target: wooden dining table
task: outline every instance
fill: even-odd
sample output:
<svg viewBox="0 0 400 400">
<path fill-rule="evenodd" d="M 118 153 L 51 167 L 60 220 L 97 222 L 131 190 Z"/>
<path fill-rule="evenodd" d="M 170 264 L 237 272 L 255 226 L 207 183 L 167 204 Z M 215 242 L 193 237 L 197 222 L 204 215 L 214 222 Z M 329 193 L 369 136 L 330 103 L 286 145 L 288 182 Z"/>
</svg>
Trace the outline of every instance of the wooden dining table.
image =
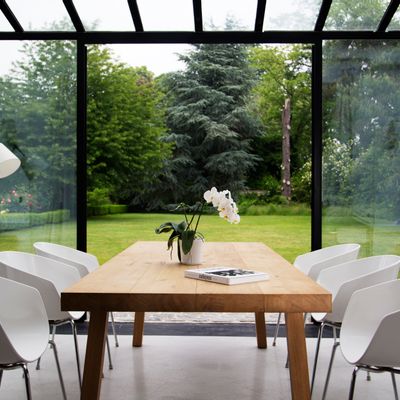
<svg viewBox="0 0 400 400">
<path fill-rule="evenodd" d="M 164 242 L 138 241 L 72 286 L 61 293 L 61 310 L 90 311 L 90 318 L 81 395 L 81 399 L 92 400 L 100 398 L 105 341 L 107 329 L 108 313 L 112 311 L 135 311 L 133 346 L 141 346 L 143 337 L 143 328 L 145 312 L 249 312 L 255 314 L 257 343 L 260 348 L 266 347 L 266 336 L 264 316 L 266 312 L 285 312 L 292 400 L 310 400 L 310 390 L 303 314 L 310 312 L 331 312 L 331 294 L 295 268 L 282 257 L 263 243 L 249 242 L 210 242 L 205 244 L 204 262 L 198 266 L 188 266 L 179 263 L 175 255 L 171 257 Z M 189 268 L 204 268 L 216 266 L 229 266 L 267 272 L 269 280 L 235 285 L 226 285 L 184 277 L 184 271 Z"/>
</svg>

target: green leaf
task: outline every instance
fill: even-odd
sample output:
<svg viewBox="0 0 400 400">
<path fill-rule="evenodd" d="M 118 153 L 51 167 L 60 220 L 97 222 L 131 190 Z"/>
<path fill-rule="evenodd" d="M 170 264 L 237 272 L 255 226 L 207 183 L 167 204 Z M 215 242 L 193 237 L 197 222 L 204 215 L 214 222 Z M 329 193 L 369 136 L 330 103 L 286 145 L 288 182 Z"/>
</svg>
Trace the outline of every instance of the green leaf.
<svg viewBox="0 0 400 400">
<path fill-rule="evenodd" d="M 188 254 L 190 251 L 192 247 L 196 232 L 192 230 L 186 230 L 188 231 L 184 231 L 181 236 L 182 242 L 182 249 L 184 253 L 184 254 Z"/>
</svg>

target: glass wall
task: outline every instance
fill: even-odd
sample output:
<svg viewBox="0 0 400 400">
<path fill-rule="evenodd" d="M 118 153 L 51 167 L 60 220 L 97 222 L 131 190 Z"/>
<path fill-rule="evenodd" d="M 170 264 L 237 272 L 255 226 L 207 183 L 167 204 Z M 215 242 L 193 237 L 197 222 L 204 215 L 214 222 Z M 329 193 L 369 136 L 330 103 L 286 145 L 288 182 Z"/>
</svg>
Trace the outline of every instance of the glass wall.
<svg viewBox="0 0 400 400">
<path fill-rule="evenodd" d="M 76 44 L 72 42 L 37 41 L 20 44 L 20 42 L 0 42 L 0 51 L 2 55 L 2 68 L 0 76 L 0 142 L 7 146 L 21 161 L 21 165 L 17 172 L 6 178 L 0 180 L 0 250 L 9 250 L 32 251 L 32 244 L 36 241 L 49 241 L 74 246 L 76 245 Z M 18 59 L 14 50 L 19 47 Z"/>
<path fill-rule="evenodd" d="M 342 42 L 324 42 L 323 96 L 324 100 L 323 196 L 323 246 L 347 242 L 356 242 L 362 245 L 362 256 L 400 252 L 400 119 L 399 113 L 400 99 L 399 73 L 400 69 L 400 45 L 398 41 L 340 41 Z"/>
</svg>

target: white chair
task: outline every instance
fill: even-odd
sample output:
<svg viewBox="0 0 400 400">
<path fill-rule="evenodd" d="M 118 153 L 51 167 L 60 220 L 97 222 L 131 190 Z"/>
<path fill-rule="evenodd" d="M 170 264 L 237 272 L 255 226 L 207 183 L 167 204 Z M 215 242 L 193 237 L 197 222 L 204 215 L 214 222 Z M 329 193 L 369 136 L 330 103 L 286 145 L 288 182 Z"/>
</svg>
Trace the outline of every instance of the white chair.
<svg viewBox="0 0 400 400">
<path fill-rule="evenodd" d="M 316 321 L 322 323 L 319 327 L 311 384 L 311 393 L 313 390 L 315 379 L 320 346 L 322 335 L 325 327 L 328 326 L 333 329 L 334 337 L 334 343 L 323 392 L 322 399 L 325 399 L 336 349 L 340 344 L 337 338 L 337 333 L 341 331 L 341 326 L 348 304 L 353 293 L 358 290 L 384 282 L 390 281 L 396 279 L 400 266 L 400 256 L 392 255 L 385 255 L 381 256 L 374 256 L 347 262 L 321 271 L 317 283 L 332 293 L 332 312 L 328 313 L 312 313 L 312 316 Z"/>
<path fill-rule="evenodd" d="M 83 252 L 63 245 L 46 242 L 37 242 L 33 244 L 36 254 L 54 259 L 76 267 L 79 272 L 81 277 L 83 277 L 89 273 L 99 268 L 99 263 L 97 257 L 89 253 Z M 119 348 L 118 338 L 116 334 L 113 314 L 111 311 L 111 324 L 115 342 L 115 346 Z"/>
<path fill-rule="evenodd" d="M 344 358 L 354 366 L 349 394 L 349 400 L 353 399 L 356 378 L 358 370 L 362 369 L 372 372 L 390 372 L 396 400 L 398 400 L 398 395 L 395 378 L 395 374 L 400 374 L 400 280 L 394 280 L 356 291 L 351 297 L 343 319 L 341 331 L 341 348 Z"/>
<path fill-rule="evenodd" d="M 49 342 L 53 349 L 63 395 L 63 398 L 66 399 L 65 389 L 60 367 L 55 343 L 49 339 L 49 331 L 48 320 L 45 307 L 39 291 L 29 286 L 4 278 L 0 278 L 0 291 L 1 295 L 0 308 L 0 386 L 2 381 L 3 370 L 8 370 L 18 368 L 22 368 L 24 373 L 26 394 L 28 400 L 32 399 L 29 372 L 26 364 L 36 361 L 43 353 L 46 349 Z"/>
<path fill-rule="evenodd" d="M 61 311 L 60 301 L 61 297 L 61 292 L 66 288 L 74 284 L 80 278 L 79 274 L 75 268 L 60 262 L 36 255 L 28 253 L 12 251 L 4 251 L 0 253 L 0 276 L 6 278 L 22 283 L 35 288 L 39 291 L 43 300 L 46 310 L 48 322 L 52 330 L 52 341 L 56 331 L 56 327 L 65 324 L 70 324 L 72 329 L 74 340 L 79 383 L 81 388 L 82 383 L 76 326 L 74 320 L 81 318 L 84 312 L 71 312 Z"/>
<path fill-rule="evenodd" d="M 339 244 L 310 252 L 300 255 L 296 258 L 293 264 L 295 268 L 296 268 L 312 279 L 317 280 L 319 273 L 326 268 L 352 260 L 357 259 L 360 248 L 360 244 Z M 280 324 L 281 317 L 281 313 L 279 313 L 273 341 L 273 346 L 275 346 Z"/>
</svg>

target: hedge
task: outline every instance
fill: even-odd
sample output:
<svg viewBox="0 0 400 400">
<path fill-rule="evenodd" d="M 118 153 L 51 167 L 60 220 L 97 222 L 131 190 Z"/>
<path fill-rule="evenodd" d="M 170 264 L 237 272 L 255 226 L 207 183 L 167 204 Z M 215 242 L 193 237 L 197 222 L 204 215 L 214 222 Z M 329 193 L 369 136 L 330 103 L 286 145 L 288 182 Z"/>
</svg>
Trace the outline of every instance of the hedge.
<svg viewBox="0 0 400 400">
<path fill-rule="evenodd" d="M 6 231 L 22 229 L 40 225 L 60 223 L 66 221 L 70 220 L 70 210 L 64 209 L 60 209 L 62 210 L 57 210 L 39 213 L 6 213 L 0 214 L 0 231 Z"/>
<path fill-rule="evenodd" d="M 126 205 L 122 205 L 106 204 L 108 205 L 94 206 L 88 206 L 87 211 L 88 216 L 97 216 L 110 214 L 127 213 L 128 211 L 128 206 Z"/>
</svg>

